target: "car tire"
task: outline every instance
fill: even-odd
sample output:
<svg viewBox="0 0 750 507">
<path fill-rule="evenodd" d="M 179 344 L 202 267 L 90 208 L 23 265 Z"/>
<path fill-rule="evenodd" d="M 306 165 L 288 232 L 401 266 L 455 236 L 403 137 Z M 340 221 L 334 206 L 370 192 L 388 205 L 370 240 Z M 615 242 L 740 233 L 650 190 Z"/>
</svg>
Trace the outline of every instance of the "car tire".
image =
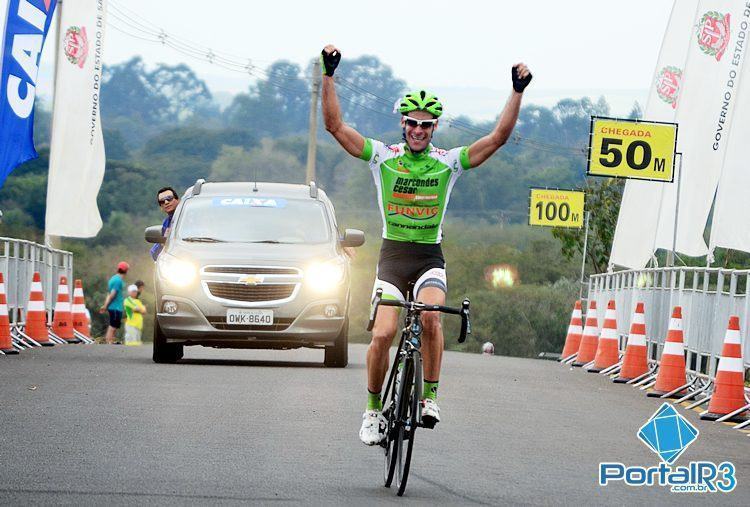
<svg viewBox="0 0 750 507">
<path fill-rule="evenodd" d="M 168 344 L 164 335 L 161 331 L 158 321 L 155 318 L 153 342 L 153 361 L 156 363 L 174 363 L 183 357 L 183 345 L 177 344 Z"/>
<path fill-rule="evenodd" d="M 331 367 L 342 368 L 347 366 L 348 362 L 348 337 L 349 321 L 347 317 L 338 336 L 336 337 L 334 346 L 329 347 L 325 347 L 324 365 L 327 367 Z"/>
</svg>

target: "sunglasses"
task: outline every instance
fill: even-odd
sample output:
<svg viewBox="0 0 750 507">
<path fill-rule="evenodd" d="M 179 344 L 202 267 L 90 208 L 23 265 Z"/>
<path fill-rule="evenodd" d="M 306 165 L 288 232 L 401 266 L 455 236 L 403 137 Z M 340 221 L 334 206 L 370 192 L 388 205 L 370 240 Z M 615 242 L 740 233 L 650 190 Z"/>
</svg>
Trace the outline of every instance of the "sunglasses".
<svg viewBox="0 0 750 507">
<path fill-rule="evenodd" d="M 159 205 L 163 205 L 168 203 L 174 200 L 175 199 L 174 196 L 169 196 L 158 200 Z"/>
<path fill-rule="evenodd" d="M 433 127 L 437 123 L 438 119 L 431 119 L 421 120 L 406 116 L 405 119 L 405 124 L 408 126 L 413 128 L 418 127 L 422 127 L 423 129 L 427 129 Z"/>
</svg>

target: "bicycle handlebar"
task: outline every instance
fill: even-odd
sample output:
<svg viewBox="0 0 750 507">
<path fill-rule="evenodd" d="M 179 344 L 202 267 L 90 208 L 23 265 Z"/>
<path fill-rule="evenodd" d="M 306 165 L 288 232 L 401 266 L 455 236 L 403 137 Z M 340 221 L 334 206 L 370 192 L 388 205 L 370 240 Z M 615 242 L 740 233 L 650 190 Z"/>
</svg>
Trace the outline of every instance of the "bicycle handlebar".
<svg viewBox="0 0 750 507">
<path fill-rule="evenodd" d="M 376 292 L 371 311 L 370 318 L 367 328 L 367 332 L 372 330 L 379 306 L 388 306 L 405 308 L 409 311 L 415 311 L 418 313 L 425 311 L 437 311 L 442 313 L 459 315 L 462 321 L 460 335 L 458 339 L 459 344 L 465 341 L 467 334 L 471 334 L 470 313 L 470 301 L 467 297 L 463 300 L 461 308 L 456 308 L 439 305 L 429 305 L 424 303 L 411 301 L 406 302 L 398 300 L 382 300 L 382 289 L 378 288 Z"/>
</svg>

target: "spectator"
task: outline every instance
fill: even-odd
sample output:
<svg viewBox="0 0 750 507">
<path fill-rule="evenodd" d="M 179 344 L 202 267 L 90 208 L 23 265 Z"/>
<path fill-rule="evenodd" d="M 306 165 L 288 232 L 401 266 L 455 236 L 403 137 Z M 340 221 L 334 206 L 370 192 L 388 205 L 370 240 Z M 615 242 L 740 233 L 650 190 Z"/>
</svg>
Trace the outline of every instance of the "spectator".
<svg viewBox="0 0 750 507">
<path fill-rule="evenodd" d="M 162 187 L 157 193 L 157 202 L 161 209 L 167 216 L 163 222 L 162 227 L 162 236 L 166 236 L 168 235 L 172 220 L 175 210 L 179 203 L 179 198 L 178 198 L 175 190 L 171 187 Z M 156 261 L 163 248 L 163 245 L 158 243 L 153 245 L 150 251 L 153 260 Z"/>
<path fill-rule="evenodd" d="M 141 280 L 139 278 L 134 284 L 137 288 L 137 297 L 140 298 L 144 287 L 145 287 L 145 283 Z"/>
<path fill-rule="evenodd" d="M 113 344 L 115 341 L 115 333 L 121 326 L 123 311 L 124 293 L 124 279 L 129 269 L 129 263 L 122 261 L 117 264 L 117 271 L 110 279 L 108 283 L 108 295 L 103 305 L 99 308 L 99 313 L 109 312 L 109 324 L 105 336 L 105 344 Z"/>
<path fill-rule="evenodd" d="M 141 341 L 143 325 L 143 316 L 146 312 L 146 308 L 138 298 L 138 287 L 134 284 L 128 287 L 128 297 L 124 300 L 125 322 L 125 333 L 124 344 L 127 346 L 137 346 L 141 345 Z"/>
</svg>

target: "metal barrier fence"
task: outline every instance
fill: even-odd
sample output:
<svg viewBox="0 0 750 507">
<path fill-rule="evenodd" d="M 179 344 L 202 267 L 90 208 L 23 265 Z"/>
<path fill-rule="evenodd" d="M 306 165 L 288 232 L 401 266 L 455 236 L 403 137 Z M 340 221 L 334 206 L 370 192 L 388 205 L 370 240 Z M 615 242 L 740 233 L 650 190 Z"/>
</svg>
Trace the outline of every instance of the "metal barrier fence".
<svg viewBox="0 0 750 507">
<path fill-rule="evenodd" d="M 623 352 L 635 303 L 644 302 L 649 359 L 655 360 L 660 357 L 673 307 L 678 305 L 682 307 L 682 312 L 687 370 L 699 376 L 714 379 L 730 315 L 739 315 L 745 368 L 750 368 L 750 342 L 747 338 L 750 315 L 750 270 L 728 270 L 717 268 L 674 267 L 642 269 L 592 275 L 589 280 L 588 299 L 596 301 L 600 327 L 609 300 L 615 300 L 620 348 Z"/>
<path fill-rule="evenodd" d="M 23 311 L 28 301 L 33 272 L 40 272 L 44 293 L 45 305 L 49 316 L 54 307 L 60 275 L 65 275 L 72 284 L 73 266 L 73 253 L 56 249 L 25 240 L 0 237 L 0 272 L 4 274 L 6 292 L 11 323 L 17 323 L 23 321 Z"/>
</svg>

